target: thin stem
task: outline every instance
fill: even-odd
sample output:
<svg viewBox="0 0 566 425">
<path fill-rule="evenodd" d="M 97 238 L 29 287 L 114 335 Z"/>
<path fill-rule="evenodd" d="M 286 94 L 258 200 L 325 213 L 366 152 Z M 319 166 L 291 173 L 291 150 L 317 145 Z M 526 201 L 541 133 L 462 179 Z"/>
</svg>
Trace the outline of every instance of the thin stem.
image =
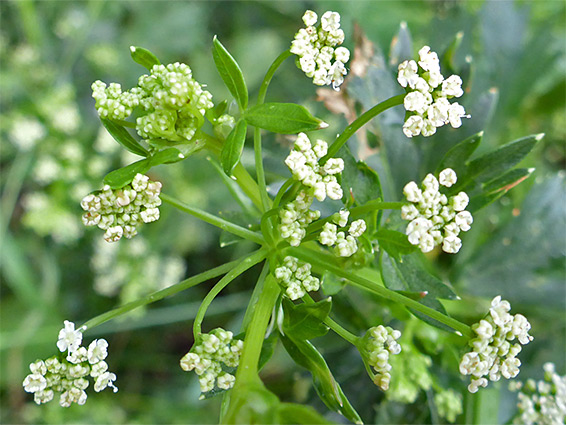
<svg viewBox="0 0 566 425">
<path fill-rule="evenodd" d="M 236 377 L 236 387 L 244 386 L 249 383 L 258 380 L 258 363 L 267 328 L 273 309 L 275 303 L 280 292 L 279 287 L 273 276 L 270 273 L 265 280 L 263 289 L 254 310 L 253 316 L 251 321 L 248 325 L 243 349 Z"/>
<path fill-rule="evenodd" d="M 352 135 L 373 118 L 382 112 L 392 107 L 402 104 L 405 96 L 405 94 L 401 94 L 390 98 L 376 105 L 367 111 L 349 125 L 339 137 L 334 142 L 329 148 L 327 154 L 319 161 L 322 166 L 326 161 L 334 156 Z"/>
<path fill-rule="evenodd" d="M 227 231 L 235 235 L 254 242 L 262 246 L 265 242 L 262 235 L 230 222 L 216 216 L 207 212 L 194 207 L 189 206 L 174 198 L 168 195 L 161 193 L 160 198 L 164 201 L 177 208 L 223 230 Z"/>
<path fill-rule="evenodd" d="M 253 291 L 243 318 L 241 328 L 241 332 L 245 332 L 251 319 L 260 295 L 263 289 L 265 280 L 270 270 L 269 261 L 266 261 L 261 272 Z"/>
<path fill-rule="evenodd" d="M 201 333 L 201 325 L 207 310 L 209 306 L 217 295 L 231 282 L 237 277 L 267 257 L 267 250 L 261 249 L 256 251 L 242 260 L 219 281 L 206 296 L 202 302 L 197 312 L 193 326 L 193 333 L 195 337 Z"/>
<path fill-rule="evenodd" d="M 325 324 L 337 334 L 344 339 L 356 347 L 360 338 L 346 329 L 344 328 L 328 316 L 327 316 L 324 321 Z M 305 303 L 311 304 L 315 302 L 310 295 L 307 294 L 302 298 Z"/>
<path fill-rule="evenodd" d="M 261 133 L 261 129 L 256 127 L 254 130 L 254 149 L 255 159 L 256 175 L 258 183 L 262 205 L 262 211 L 269 209 L 271 205 L 271 201 L 268 195 L 263 164 Z M 285 59 L 291 55 L 290 51 L 287 50 L 277 57 L 268 70 L 260 87 L 258 95 L 257 104 L 259 105 L 264 103 L 265 98 L 268 87 L 273 76 L 278 67 L 282 64 Z"/>
<path fill-rule="evenodd" d="M 347 271 L 324 258 L 318 252 L 305 248 L 291 248 L 290 251 L 297 257 L 312 264 L 314 268 L 323 271 L 329 271 L 339 276 L 347 279 L 354 285 L 366 290 L 374 293 L 382 297 L 401 304 L 407 307 L 420 312 L 458 331 L 464 336 L 469 338 L 473 336 L 469 326 L 453 318 L 447 316 L 437 311 L 399 293 L 378 285 L 373 282 L 358 275 L 355 272 Z"/>
<path fill-rule="evenodd" d="M 127 313 L 139 307 L 155 302 L 184 290 L 188 289 L 210 279 L 220 276 L 230 271 L 240 263 L 243 259 L 239 259 L 229 262 L 196 275 L 182 281 L 176 284 L 161 290 L 151 293 L 146 296 L 117 308 L 104 313 L 93 318 L 82 325 L 88 329 L 92 329 L 107 321 Z"/>
<path fill-rule="evenodd" d="M 298 182 L 293 179 L 288 179 L 281 187 L 278 192 L 274 201 L 273 206 L 274 208 L 279 206 L 280 203 L 283 197 L 289 188 L 291 186 L 293 191 L 295 187 L 298 187 Z"/>
</svg>

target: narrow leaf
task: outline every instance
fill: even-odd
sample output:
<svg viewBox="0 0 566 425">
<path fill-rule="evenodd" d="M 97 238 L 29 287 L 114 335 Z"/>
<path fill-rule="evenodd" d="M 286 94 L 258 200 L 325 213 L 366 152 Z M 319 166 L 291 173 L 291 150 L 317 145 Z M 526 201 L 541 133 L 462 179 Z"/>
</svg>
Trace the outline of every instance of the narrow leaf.
<svg viewBox="0 0 566 425">
<path fill-rule="evenodd" d="M 483 185 L 483 191 L 489 193 L 497 191 L 501 191 L 506 192 L 515 186 L 519 184 L 531 175 L 535 168 L 520 168 L 511 170 L 503 175 L 488 182 Z"/>
<path fill-rule="evenodd" d="M 328 298 L 310 305 L 304 303 L 296 305 L 288 299 L 284 297 L 282 303 L 284 315 L 283 326 L 283 330 L 286 334 L 302 340 L 308 340 L 316 337 L 325 335 L 328 331 L 328 327 L 323 322 L 327 317 L 332 307 L 331 298 Z"/>
<path fill-rule="evenodd" d="M 175 148 L 169 148 L 164 150 L 156 152 L 154 155 L 149 158 L 152 167 L 163 164 L 169 164 L 181 161 L 186 158 L 181 152 L 181 151 Z"/>
<path fill-rule="evenodd" d="M 302 106 L 291 103 L 264 103 L 251 108 L 246 112 L 245 117 L 249 124 L 275 133 L 288 134 L 293 134 L 326 128 L 328 125 L 321 120 L 312 116 L 308 110 Z"/>
<path fill-rule="evenodd" d="M 511 168 L 521 161 L 534 147 L 544 136 L 544 133 L 523 138 L 505 145 L 492 152 L 486 154 L 470 162 L 468 166 L 467 179 L 475 179 L 476 181 L 483 182 L 497 177 Z"/>
<path fill-rule="evenodd" d="M 359 415 L 352 406 L 332 374 L 324 358 L 311 343 L 307 341 L 303 341 L 281 335 L 281 339 L 287 351 L 296 363 L 310 371 L 313 377 L 313 383 L 316 391 L 323 402 L 331 409 L 341 414 L 349 420 L 360 425 L 362 421 Z"/>
<path fill-rule="evenodd" d="M 160 61 L 153 53 L 146 49 L 141 47 L 135 46 L 130 46 L 131 56 L 134 61 L 139 64 L 143 66 L 147 69 L 151 71 L 154 65 L 160 65 Z"/>
<path fill-rule="evenodd" d="M 100 118 L 103 125 L 113 138 L 125 148 L 129 151 L 135 154 L 146 157 L 150 153 L 138 143 L 130 134 L 124 127 L 119 125 L 108 119 Z"/>
<path fill-rule="evenodd" d="M 243 150 L 246 136 L 247 124 L 245 120 L 239 120 L 228 136 L 222 149 L 221 158 L 221 164 L 225 173 L 230 176 L 232 175 L 232 171 L 239 161 Z"/>
<path fill-rule="evenodd" d="M 301 424 L 335 424 L 327 420 L 311 406 L 307 406 L 294 403 L 281 403 L 278 407 L 278 411 L 277 424 L 285 425 L 286 424 L 292 425 Z"/>
<path fill-rule="evenodd" d="M 379 243 L 379 246 L 383 249 L 392 257 L 396 260 L 400 261 L 402 255 L 406 255 L 415 251 L 416 247 L 409 242 L 407 237 L 408 236 L 400 232 L 384 228 L 380 228 L 375 235 Z"/>
<path fill-rule="evenodd" d="M 247 88 L 241 69 L 235 60 L 226 49 L 218 40 L 216 36 L 213 37 L 213 47 L 212 51 L 215 64 L 220 75 L 225 84 L 238 103 L 240 110 L 243 111 L 247 108 L 248 100 L 248 93 Z"/>
<path fill-rule="evenodd" d="M 113 171 L 109 173 L 104 177 L 103 182 L 108 185 L 113 189 L 118 189 L 130 183 L 134 178 L 137 173 L 145 174 L 151 167 L 150 159 L 144 159 L 139 161 L 138 161 Z"/>
<path fill-rule="evenodd" d="M 437 168 L 437 173 L 447 168 L 452 168 L 459 175 L 465 168 L 465 164 L 468 159 L 480 144 L 483 136 L 483 131 L 482 131 L 474 135 L 457 144 L 448 151 L 443 158 Z"/>
<path fill-rule="evenodd" d="M 400 24 L 399 30 L 396 36 L 392 40 L 390 48 L 390 64 L 396 67 L 400 63 L 405 60 L 412 59 L 413 53 L 413 47 L 412 38 L 406 22 L 403 20 Z"/>
</svg>

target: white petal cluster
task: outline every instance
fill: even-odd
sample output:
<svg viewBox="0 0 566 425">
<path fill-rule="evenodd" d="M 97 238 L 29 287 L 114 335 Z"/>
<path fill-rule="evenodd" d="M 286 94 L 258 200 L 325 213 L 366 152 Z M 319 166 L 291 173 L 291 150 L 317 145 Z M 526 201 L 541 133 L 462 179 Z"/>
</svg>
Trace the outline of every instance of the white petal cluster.
<svg viewBox="0 0 566 425">
<path fill-rule="evenodd" d="M 384 391 L 388 389 L 391 379 L 391 366 L 389 362 L 390 353 L 394 355 L 401 353 L 401 346 L 397 341 L 401 336 L 401 332 L 390 327 L 380 326 L 370 328 L 367 332 L 365 337 L 366 341 L 366 348 L 368 363 L 375 369 L 374 384 Z"/>
<path fill-rule="evenodd" d="M 339 158 L 331 158 L 321 167 L 318 161 L 326 155 L 328 148 L 327 143 L 322 140 L 317 140 L 313 146 L 306 133 L 299 133 L 292 149 L 285 162 L 292 173 L 294 178 L 302 183 L 305 187 L 294 200 L 283 207 L 279 213 L 281 223 L 278 227 L 281 236 L 293 246 L 298 246 L 306 234 L 306 227 L 313 221 L 320 217 L 320 211 L 309 210 L 315 198 L 321 202 L 328 198 L 338 200 L 342 198 L 343 192 L 341 187 L 337 180 L 336 175 L 342 172 L 345 163 Z"/>
<path fill-rule="evenodd" d="M 517 383 L 512 390 L 521 390 L 518 394 L 518 403 L 517 405 L 519 412 L 513 422 L 514 424 L 529 425 L 558 425 L 566 423 L 566 376 L 561 376 L 556 373 L 556 369 L 554 363 L 545 363 L 543 367 L 545 371 L 544 380 L 536 381 L 532 379 L 527 380 L 525 384 Z"/>
<path fill-rule="evenodd" d="M 296 258 L 288 255 L 279 266 L 275 269 L 274 274 L 276 279 L 285 289 L 285 293 L 291 300 L 295 300 L 304 296 L 306 292 L 317 291 L 320 287 L 320 280 L 311 274 L 311 264 L 307 263 L 301 262 Z"/>
<path fill-rule="evenodd" d="M 23 380 L 23 386 L 26 391 L 34 394 L 34 401 L 38 404 L 46 403 L 54 399 L 55 395 L 59 393 L 59 404 L 63 407 L 69 407 L 74 403 L 82 406 L 86 401 L 87 397 L 86 390 L 90 384 L 88 377 L 92 378 L 95 392 L 99 392 L 108 387 L 112 387 L 115 393 L 119 390 L 113 385 L 117 375 L 108 371 L 108 365 L 105 361 L 108 354 L 108 344 L 106 340 L 100 339 L 92 341 L 88 348 L 81 346 L 82 338 L 82 329 L 75 330 L 74 322 L 64 321 L 64 328 L 60 331 L 57 346 L 62 353 L 66 353 L 66 357 L 54 356 L 46 360 L 38 360 L 30 365 L 30 374 Z"/>
<path fill-rule="evenodd" d="M 438 55 L 430 50 L 430 46 L 424 46 L 419 52 L 420 61 L 408 60 L 399 64 L 397 80 L 402 87 L 406 88 L 407 92 L 404 101 L 404 108 L 411 113 L 406 120 L 403 129 L 404 134 L 410 138 L 421 134 L 426 137 L 433 135 L 438 127 L 449 124 L 454 128 L 460 127 L 462 123 L 461 118 L 471 118 L 466 113 L 464 108 L 457 102 L 450 103 L 448 99 L 455 97 L 461 97 L 463 94 L 461 78 L 457 75 L 453 75 L 445 79 L 440 72 L 440 65 Z"/>
<path fill-rule="evenodd" d="M 340 26 L 340 16 L 337 12 L 327 11 L 322 15 L 320 25 L 315 27 L 318 18 L 315 12 L 307 10 L 302 18 L 306 28 L 301 28 L 296 34 L 290 48 L 290 52 L 298 56 L 297 65 L 308 77 L 313 79 L 313 83 L 320 86 L 331 85 L 334 90 L 339 90 L 339 86 L 343 83 L 344 77 L 347 73 L 345 66 L 349 59 L 350 53 L 346 47 L 337 47 L 344 42 L 344 33 Z"/>
<path fill-rule="evenodd" d="M 364 233 L 367 228 L 366 222 L 362 219 L 357 220 L 352 222 L 346 232 L 346 228 L 348 221 L 349 211 L 343 210 L 334 215 L 331 222 L 325 223 L 318 239 L 320 243 L 333 248 L 335 255 L 343 257 L 349 257 L 358 251 L 358 244 L 357 239 Z"/>
<path fill-rule="evenodd" d="M 435 246 L 442 245 L 443 252 L 456 253 L 461 249 L 461 240 L 458 236 L 461 231 L 468 231 L 471 227 L 473 220 L 472 214 L 465 210 L 469 202 L 469 198 L 465 192 L 461 192 L 449 198 L 439 191 L 440 185 L 450 187 L 457 182 L 456 172 L 449 168 L 442 171 L 438 180 L 433 174 L 428 174 L 423 181 L 420 189 L 415 182 L 408 183 L 404 188 L 404 195 L 411 204 L 403 206 L 401 211 L 402 219 L 411 220 L 406 230 L 410 244 L 419 246 L 422 252 L 430 252 Z"/>
<path fill-rule="evenodd" d="M 463 355 L 459 368 L 461 374 L 472 376 L 471 382 L 467 389 L 472 393 L 477 392 L 479 387 L 484 387 L 488 386 L 488 380 L 497 381 L 502 377 L 509 379 L 516 377 L 519 372 L 520 360 L 516 357 L 522 349 L 521 345 L 525 345 L 534 339 L 528 333 L 531 327 L 527 319 L 521 314 L 513 315 L 509 314 L 511 307 L 508 301 L 502 300 L 500 295 L 492 300 L 490 309 L 487 317 L 471 327 L 478 336 L 468 341 L 473 350 Z"/>
<path fill-rule="evenodd" d="M 86 212 L 82 217 L 83 223 L 87 226 L 97 226 L 105 231 L 104 239 L 108 242 L 119 241 L 122 237 L 131 238 L 137 234 L 137 227 L 144 223 L 148 223 L 158 220 L 160 216 L 158 207 L 162 204 L 159 196 L 162 186 L 160 182 L 149 181 L 149 177 L 138 173 L 130 184 L 122 188 L 114 190 L 107 185 L 100 191 L 85 196 L 81 202 L 81 206 Z"/>
<path fill-rule="evenodd" d="M 202 393 L 206 393 L 216 388 L 223 390 L 229 389 L 233 387 L 235 382 L 234 370 L 238 366 L 240 357 L 243 347 L 243 340 L 238 340 L 233 338 L 233 333 L 220 328 L 216 328 L 209 333 L 200 335 L 191 349 L 180 361 L 181 368 L 185 371 L 194 371 L 199 377 L 199 382 Z M 200 398 L 204 398 L 203 394 Z"/>
<path fill-rule="evenodd" d="M 99 80 L 92 84 L 93 97 L 96 101 L 96 108 L 100 117 L 118 120 L 123 120 L 130 116 L 135 108 L 139 106 L 143 111 L 141 116 L 137 118 L 137 132 L 143 139 L 162 139 L 182 143 L 189 141 L 193 138 L 196 132 L 202 125 L 205 112 L 214 106 L 211 100 L 213 96 L 201 86 L 192 76 L 192 72 L 189 66 L 178 62 L 173 64 L 153 66 L 149 75 L 144 75 L 139 78 L 138 85 L 129 91 L 122 91 L 121 86 L 115 82 L 107 85 Z"/>
</svg>

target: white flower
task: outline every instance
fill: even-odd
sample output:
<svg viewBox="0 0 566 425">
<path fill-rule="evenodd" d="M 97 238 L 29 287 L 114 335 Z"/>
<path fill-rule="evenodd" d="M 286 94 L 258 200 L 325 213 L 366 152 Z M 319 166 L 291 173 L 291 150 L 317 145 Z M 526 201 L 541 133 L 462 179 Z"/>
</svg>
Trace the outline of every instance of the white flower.
<svg viewBox="0 0 566 425">
<path fill-rule="evenodd" d="M 340 27 L 340 15 L 336 12 L 327 11 L 322 15 L 321 20 L 322 29 L 326 31 L 337 31 Z"/>
<path fill-rule="evenodd" d="M 348 62 L 350 57 L 350 52 L 347 48 L 343 47 L 338 47 L 334 52 L 335 57 L 336 61 L 338 61 L 344 64 Z"/>
<path fill-rule="evenodd" d="M 115 242 L 121 239 L 121 238 L 123 234 L 123 229 L 122 227 L 118 225 L 119 226 L 115 226 L 107 228 L 106 231 L 104 235 L 104 239 L 108 242 Z"/>
<path fill-rule="evenodd" d="M 337 226 L 331 223 L 325 223 L 324 227 L 320 234 L 319 239 L 320 243 L 324 245 L 331 246 L 335 244 L 337 237 L 336 235 L 337 231 Z"/>
<path fill-rule="evenodd" d="M 148 209 L 141 211 L 140 215 L 144 223 L 149 223 L 158 220 L 160 216 L 160 212 L 158 208 L 148 208 Z"/>
<path fill-rule="evenodd" d="M 232 375 L 228 373 L 224 373 L 218 377 L 217 384 L 220 389 L 224 389 L 228 390 L 228 389 L 232 388 L 235 382 L 235 377 Z"/>
<path fill-rule="evenodd" d="M 457 181 L 457 176 L 455 172 L 450 168 L 446 168 L 440 172 L 439 179 L 440 184 L 446 187 L 450 187 L 456 183 Z"/>
<path fill-rule="evenodd" d="M 325 163 L 323 168 L 326 173 L 332 175 L 337 174 L 342 172 L 344 168 L 344 163 L 343 159 L 339 158 L 331 158 Z"/>
<path fill-rule="evenodd" d="M 422 117 L 418 115 L 411 115 L 406 121 L 403 127 L 403 131 L 406 136 L 410 138 L 419 135 L 424 125 L 424 121 Z"/>
<path fill-rule="evenodd" d="M 44 390 L 35 392 L 34 397 L 34 402 L 39 405 L 40 404 L 46 403 L 54 399 L 54 391 L 49 389 L 48 390 Z"/>
<path fill-rule="evenodd" d="M 418 77 L 417 70 L 418 69 L 417 64 L 414 60 L 407 60 L 399 64 L 398 69 L 398 75 L 397 79 L 399 83 L 402 87 L 407 87 L 408 85 L 412 87 L 411 82 L 414 82 L 417 77 Z"/>
<path fill-rule="evenodd" d="M 470 115 L 466 115 L 465 108 L 456 102 L 453 102 L 448 110 L 448 119 L 450 123 L 453 128 L 459 128 L 462 124 L 461 118 L 465 117 L 470 119 Z"/>
<path fill-rule="evenodd" d="M 452 75 L 446 79 L 442 83 L 442 94 L 445 96 L 461 97 L 463 95 L 463 91 L 461 87 L 462 85 L 462 79 L 457 75 Z"/>
<path fill-rule="evenodd" d="M 431 123 L 437 127 L 441 127 L 448 121 L 450 104 L 445 98 L 439 98 L 428 108 L 427 112 L 427 116 Z"/>
<path fill-rule="evenodd" d="M 432 52 L 429 46 L 423 46 L 418 53 L 420 58 L 419 63 L 420 67 L 426 71 L 439 71 L 439 60 L 438 55 L 434 52 Z"/>
<path fill-rule="evenodd" d="M 316 13 L 315 12 L 311 10 L 307 10 L 304 14 L 302 18 L 303 21 L 306 26 L 312 26 L 316 24 L 318 18 Z"/>
<path fill-rule="evenodd" d="M 438 71 L 432 71 L 428 73 L 427 78 L 428 85 L 432 88 L 437 88 L 439 85 L 443 83 L 444 79 L 443 75 Z"/>
<path fill-rule="evenodd" d="M 415 205 L 411 204 L 409 205 L 403 205 L 401 208 L 401 217 L 406 220 L 411 220 L 415 219 L 418 215 L 419 213 Z"/>
<path fill-rule="evenodd" d="M 462 243 L 461 244 L 461 239 L 455 235 L 451 234 L 444 238 L 444 239 L 442 247 L 443 251 L 447 252 L 448 253 L 458 253 L 461 247 Z"/>
<path fill-rule="evenodd" d="M 464 192 L 459 192 L 457 195 L 451 198 L 450 202 L 454 209 L 454 210 L 459 212 L 464 210 L 467 206 L 469 202 L 469 199 L 468 195 Z"/>
<path fill-rule="evenodd" d="M 94 389 L 97 393 L 101 391 L 108 387 L 112 388 L 114 393 L 118 391 L 118 389 L 113 383 L 116 379 L 116 374 L 108 372 L 104 372 L 95 379 Z"/>
<path fill-rule="evenodd" d="M 366 222 L 362 219 L 360 219 L 353 222 L 352 223 L 348 231 L 351 236 L 356 237 L 356 238 L 361 236 L 365 231 L 367 227 Z"/>
<path fill-rule="evenodd" d="M 88 348 L 88 360 L 90 364 L 95 364 L 103 360 L 107 357 L 108 353 L 107 351 L 108 345 L 107 341 L 104 339 L 98 339 L 93 341 L 92 341 Z"/>
<path fill-rule="evenodd" d="M 433 236 L 429 233 L 422 233 L 419 238 L 419 242 L 418 243 L 420 250 L 424 253 L 430 252 L 434 249 L 435 243 Z"/>
<path fill-rule="evenodd" d="M 23 387 L 26 392 L 35 393 L 35 392 L 44 390 L 47 386 L 47 381 L 43 375 L 39 373 L 34 373 L 26 376 L 23 382 Z"/>
<path fill-rule="evenodd" d="M 426 111 L 428 107 L 432 102 L 432 97 L 427 92 L 428 96 L 423 93 L 419 91 L 414 91 L 407 94 L 404 99 L 404 106 L 407 111 L 413 111 L 422 114 Z"/>
<path fill-rule="evenodd" d="M 350 212 L 345 209 L 343 209 L 339 211 L 340 212 L 334 214 L 332 218 L 332 221 L 336 224 L 341 227 L 345 227 L 347 225 Z"/>
<path fill-rule="evenodd" d="M 65 320 L 64 323 L 64 328 L 59 331 L 57 346 L 61 352 L 67 351 L 72 352 L 76 350 L 80 345 L 82 341 L 82 334 L 81 329 L 75 330 L 75 323 Z"/>
<path fill-rule="evenodd" d="M 327 154 L 328 146 L 326 142 L 322 140 L 318 139 L 313 147 L 313 151 L 319 159 L 323 157 Z"/>
<path fill-rule="evenodd" d="M 332 181 L 326 184 L 326 192 L 329 198 L 334 200 L 338 200 L 342 199 L 343 195 L 343 192 L 341 187 L 336 181 Z"/>
<path fill-rule="evenodd" d="M 466 231 L 470 230 L 473 219 L 472 214 L 467 211 L 462 211 L 455 215 L 455 222 L 462 231 Z"/>
</svg>

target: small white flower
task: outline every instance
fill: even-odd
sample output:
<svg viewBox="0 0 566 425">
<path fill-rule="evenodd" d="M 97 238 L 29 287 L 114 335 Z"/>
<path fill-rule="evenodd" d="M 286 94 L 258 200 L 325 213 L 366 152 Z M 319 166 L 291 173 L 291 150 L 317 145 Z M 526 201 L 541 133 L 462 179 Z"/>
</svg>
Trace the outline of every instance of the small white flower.
<svg viewBox="0 0 566 425">
<path fill-rule="evenodd" d="M 341 187 L 336 181 L 332 181 L 326 184 L 326 192 L 329 198 L 334 200 L 338 200 L 342 199 L 343 195 L 343 192 Z"/>
<path fill-rule="evenodd" d="M 454 185 L 457 181 L 457 176 L 455 172 L 450 168 L 446 168 L 440 172 L 439 179 L 440 184 L 446 187 L 450 187 Z"/>
<path fill-rule="evenodd" d="M 464 192 L 459 192 L 458 194 L 451 198 L 450 202 L 454 209 L 454 210 L 459 212 L 464 210 L 467 206 L 469 202 L 469 198 L 467 194 Z"/>
<path fill-rule="evenodd" d="M 401 217 L 406 220 L 411 220 L 415 219 L 418 215 L 419 213 L 417 209 L 414 204 L 409 204 L 411 205 L 403 205 L 401 209 Z"/>
<path fill-rule="evenodd" d="M 323 157 L 327 154 L 328 146 L 326 142 L 322 140 L 318 139 L 319 140 L 316 140 L 315 144 L 312 149 L 316 155 L 317 158 L 319 159 Z"/>
<path fill-rule="evenodd" d="M 461 247 L 462 243 L 460 238 L 452 234 L 451 234 L 444 238 L 444 239 L 442 248 L 444 252 L 451 253 L 458 253 Z"/>
<path fill-rule="evenodd" d="M 465 117 L 466 118 L 470 118 L 470 115 L 466 115 L 464 107 L 456 102 L 455 102 L 450 105 L 448 112 L 448 119 L 450 123 L 453 128 L 459 128 L 462 124 L 461 118 Z"/>
<path fill-rule="evenodd" d="M 473 219 L 472 214 L 467 211 L 462 211 L 455 215 L 455 222 L 462 231 L 466 231 L 470 230 Z"/>
<path fill-rule="evenodd" d="M 418 76 L 417 71 L 418 70 L 417 63 L 413 60 L 407 60 L 399 64 L 398 69 L 398 75 L 397 79 L 399 83 L 402 87 L 406 87 L 412 83 Z"/>
<path fill-rule="evenodd" d="M 432 103 L 432 98 L 429 93 L 425 94 L 419 91 L 414 91 L 407 94 L 404 99 L 404 106 L 407 111 L 411 111 L 416 112 L 419 114 L 423 114 L 427 110 L 428 106 Z"/>
<path fill-rule="evenodd" d="M 331 246 L 335 244 L 336 243 L 337 235 L 336 237 L 337 231 L 337 226 L 331 223 L 325 223 L 324 227 L 320 234 L 319 239 L 320 243 L 324 245 Z"/>
<path fill-rule="evenodd" d="M 75 330 L 75 323 L 65 320 L 64 323 L 64 328 L 59 331 L 57 346 L 61 352 L 67 351 L 72 352 L 76 350 L 80 345 L 82 341 L 82 334 L 81 329 Z"/>
<path fill-rule="evenodd" d="M 42 404 L 50 402 L 54 397 L 54 391 L 50 389 L 45 389 L 47 390 L 38 391 L 34 393 L 34 401 L 37 405 Z"/>
<path fill-rule="evenodd" d="M 148 209 L 141 211 L 140 215 L 144 223 L 148 223 L 153 222 L 158 220 L 160 216 L 160 212 L 158 208 L 148 208 Z"/>
<path fill-rule="evenodd" d="M 339 61 L 344 64 L 348 62 L 350 57 L 350 52 L 347 48 L 343 47 L 338 47 L 334 52 L 335 58 L 338 62 Z"/>
<path fill-rule="evenodd" d="M 420 135 L 421 132 L 424 126 L 424 122 L 422 117 L 418 115 L 411 115 L 405 122 L 403 126 L 403 131 L 406 136 L 410 138 Z"/>
<path fill-rule="evenodd" d="M 327 11 L 322 15 L 321 20 L 322 29 L 325 31 L 337 31 L 340 27 L 340 15 L 336 12 Z"/>
<path fill-rule="evenodd" d="M 451 106 L 446 98 L 439 98 L 427 109 L 427 116 L 431 123 L 437 127 L 440 127 L 447 123 L 449 118 L 449 110 Z"/>
<path fill-rule="evenodd" d="M 106 231 L 104 235 L 104 239 L 108 242 L 115 242 L 121 239 L 121 238 L 123 234 L 123 229 L 122 227 L 118 225 L 119 226 L 115 226 L 107 228 Z"/>
<path fill-rule="evenodd" d="M 107 351 L 108 345 L 107 341 L 104 339 L 97 339 L 92 341 L 88 348 L 88 352 L 87 357 L 90 364 L 95 364 L 103 360 L 107 357 L 108 353 Z"/>
<path fill-rule="evenodd" d="M 47 386 L 47 381 L 43 375 L 39 373 L 34 373 L 26 376 L 23 382 L 24 391 L 28 392 L 33 393 L 44 390 Z"/>
<path fill-rule="evenodd" d="M 220 389 L 224 389 L 227 390 L 233 387 L 233 386 L 235 382 L 235 376 L 232 375 L 228 373 L 223 373 L 218 377 L 217 381 L 217 385 Z"/>
<path fill-rule="evenodd" d="M 304 14 L 302 18 L 303 22 L 304 22 L 305 26 L 312 26 L 316 24 L 318 18 L 316 13 L 315 12 L 311 10 L 307 10 Z"/>
<path fill-rule="evenodd" d="M 433 236 L 429 233 L 422 233 L 420 236 L 418 245 L 419 245 L 420 250 L 424 253 L 431 252 L 434 248 L 435 244 Z"/>
<path fill-rule="evenodd" d="M 420 59 L 418 63 L 423 70 L 428 71 L 434 72 L 438 72 L 440 67 L 438 55 L 434 52 L 432 52 L 429 46 L 423 46 L 418 52 Z"/>
<path fill-rule="evenodd" d="M 344 163 L 343 159 L 339 158 L 330 158 L 325 164 L 323 170 L 328 174 L 332 175 L 337 174 L 342 172 L 344 168 Z"/>
<path fill-rule="evenodd" d="M 462 79 L 457 75 L 452 75 L 446 79 L 442 83 L 442 94 L 445 96 L 461 97 L 464 93 L 461 87 L 462 85 Z"/>
<path fill-rule="evenodd" d="M 365 231 L 367 227 L 366 222 L 362 219 L 360 219 L 353 222 L 352 223 L 348 231 L 351 236 L 356 237 L 356 238 L 361 236 Z"/>
<path fill-rule="evenodd" d="M 113 384 L 116 379 L 116 374 L 108 372 L 104 372 L 95 379 L 94 389 L 97 393 L 101 391 L 110 386 L 113 390 L 113 392 L 117 392 L 118 388 Z"/>
</svg>

